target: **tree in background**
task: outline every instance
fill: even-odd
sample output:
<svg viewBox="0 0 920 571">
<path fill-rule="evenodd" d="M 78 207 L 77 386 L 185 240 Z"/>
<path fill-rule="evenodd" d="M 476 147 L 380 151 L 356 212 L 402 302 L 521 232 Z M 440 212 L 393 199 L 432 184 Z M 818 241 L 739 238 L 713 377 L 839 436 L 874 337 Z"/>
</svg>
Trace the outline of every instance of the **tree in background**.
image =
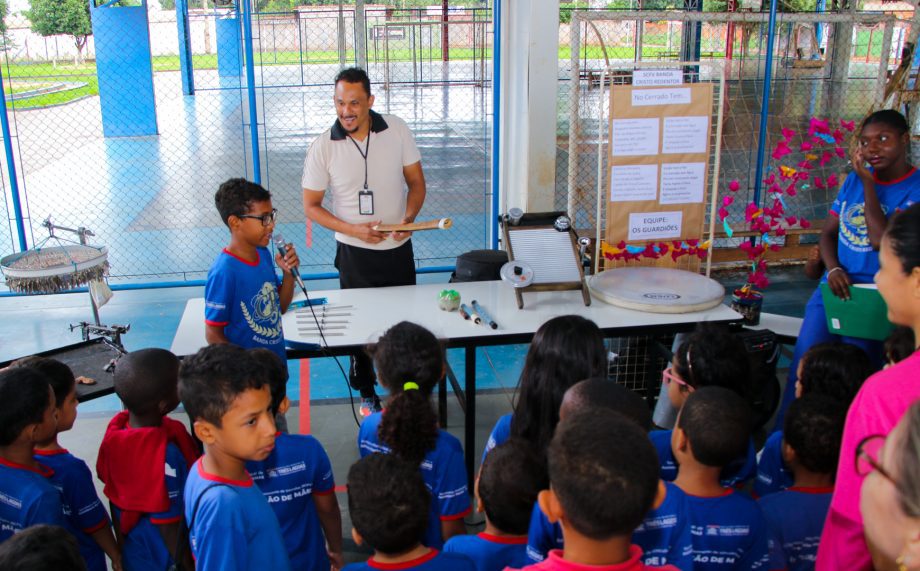
<svg viewBox="0 0 920 571">
<path fill-rule="evenodd" d="M 36 33 L 44 37 L 59 35 L 68 35 L 72 37 L 77 49 L 75 64 L 83 63 L 83 49 L 86 44 L 88 36 L 92 34 L 92 29 L 88 4 L 82 0 L 30 0 L 31 7 L 25 13 L 31 24 L 31 29 Z M 56 59 L 52 63 L 56 67 Z"/>
</svg>

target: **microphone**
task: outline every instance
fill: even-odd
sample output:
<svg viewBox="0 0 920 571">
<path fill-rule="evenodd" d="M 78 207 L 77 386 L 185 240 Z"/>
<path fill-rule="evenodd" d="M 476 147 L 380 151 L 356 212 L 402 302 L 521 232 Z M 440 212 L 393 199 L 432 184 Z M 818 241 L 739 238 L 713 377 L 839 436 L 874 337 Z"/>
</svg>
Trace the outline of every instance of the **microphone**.
<svg viewBox="0 0 920 571">
<path fill-rule="evenodd" d="M 281 233 L 273 233 L 273 240 L 276 248 L 282 258 L 286 255 L 288 248 L 286 243 Z M 298 270 L 299 269 L 295 267 L 291 268 L 291 272 L 298 286 L 305 292 L 307 291 Z"/>
</svg>

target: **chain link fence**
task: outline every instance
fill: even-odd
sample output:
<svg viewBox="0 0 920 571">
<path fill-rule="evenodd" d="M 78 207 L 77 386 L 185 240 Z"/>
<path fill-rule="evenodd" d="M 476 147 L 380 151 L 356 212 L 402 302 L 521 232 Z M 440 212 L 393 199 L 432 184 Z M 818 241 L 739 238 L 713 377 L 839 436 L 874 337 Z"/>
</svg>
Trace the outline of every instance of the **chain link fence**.
<svg viewBox="0 0 920 571">
<path fill-rule="evenodd" d="M 725 196 L 730 181 L 738 181 L 741 188 L 728 208 L 730 220 L 743 221 L 745 206 L 754 199 L 756 186 L 764 198 L 770 185 L 762 181 L 772 177 L 780 182 L 781 166 L 807 171 L 814 179 L 799 186 L 800 192 L 784 198 L 788 214 L 810 220 L 823 219 L 836 194 L 835 180 L 844 180 L 853 135 L 843 125 L 855 124 L 880 105 L 887 72 L 897 65 L 906 35 L 906 24 L 881 14 L 779 14 L 774 40 L 773 77 L 769 87 L 770 108 L 763 151 L 765 159 L 761 184 L 756 179 L 757 154 L 760 150 L 760 118 L 767 58 L 767 14 L 739 13 L 574 11 L 570 23 L 560 25 L 560 46 L 570 46 L 560 64 L 556 205 L 563 210 L 569 204 L 578 228 L 595 228 L 598 179 L 598 143 L 606 162 L 607 128 L 601 122 L 609 119 L 607 87 L 598 85 L 605 69 L 612 84 L 630 84 L 632 69 L 663 66 L 664 62 L 695 59 L 702 65 L 683 67 L 685 82 L 714 82 L 716 94 L 721 73 L 727 76 L 720 158 L 719 193 Z M 810 129 L 812 119 L 827 120 L 833 134 L 843 133 L 843 139 L 815 141 Z M 789 154 L 776 159 L 771 151 L 792 132 Z M 716 235 L 721 245 L 737 246 L 742 238 L 727 240 L 718 223 Z M 714 102 L 712 130 L 715 134 L 719 102 Z M 848 57 L 833 57 L 844 49 Z"/>
<path fill-rule="evenodd" d="M 108 247 L 113 281 L 167 282 L 203 279 L 214 257 L 227 242 L 227 232 L 212 203 L 218 184 L 231 177 L 256 178 L 253 145 L 258 149 L 260 181 L 270 190 L 279 213 L 278 230 L 298 247 L 305 275 L 333 272 L 334 240 L 331 231 L 305 223 L 299 181 L 308 144 L 335 122 L 332 81 L 341 67 L 363 64 L 370 74 L 377 112 L 396 114 L 406 120 L 416 136 L 428 184 L 428 197 L 420 218 L 454 217 L 452 231 L 418 234 L 414 239 L 418 267 L 450 266 L 459 253 L 486 246 L 486 215 L 491 189 L 491 23 L 486 10 L 450 10 L 446 23 L 439 9 L 399 11 L 374 7 L 359 15 L 353 6 L 299 8 L 294 12 L 252 14 L 252 49 L 257 137 L 252 135 L 246 60 L 246 40 L 239 4 L 209 9 L 161 10 L 138 1 L 134 7 L 120 3 L 91 5 L 93 32 L 79 54 L 71 37 L 41 38 L 22 26 L 11 31 L 13 47 L 3 52 L 3 74 L 19 187 L 30 246 L 48 235 L 40 223 L 49 216 L 61 226 L 90 228 L 96 235 L 92 242 Z M 6 165 L 2 164 L 9 230 L 0 237 L 0 255 L 18 250 Z"/>
</svg>

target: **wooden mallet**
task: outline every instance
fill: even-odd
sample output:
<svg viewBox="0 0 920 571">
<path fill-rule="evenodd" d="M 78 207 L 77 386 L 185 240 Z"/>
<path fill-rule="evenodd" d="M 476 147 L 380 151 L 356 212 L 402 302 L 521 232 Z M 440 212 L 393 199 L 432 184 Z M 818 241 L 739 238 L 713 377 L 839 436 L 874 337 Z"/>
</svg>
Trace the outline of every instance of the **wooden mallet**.
<svg viewBox="0 0 920 571">
<path fill-rule="evenodd" d="M 394 224 L 379 224 L 373 229 L 382 232 L 412 232 L 416 231 L 440 229 L 445 230 L 452 227 L 452 222 L 451 218 L 442 218 L 423 222 L 419 222 Z"/>
</svg>

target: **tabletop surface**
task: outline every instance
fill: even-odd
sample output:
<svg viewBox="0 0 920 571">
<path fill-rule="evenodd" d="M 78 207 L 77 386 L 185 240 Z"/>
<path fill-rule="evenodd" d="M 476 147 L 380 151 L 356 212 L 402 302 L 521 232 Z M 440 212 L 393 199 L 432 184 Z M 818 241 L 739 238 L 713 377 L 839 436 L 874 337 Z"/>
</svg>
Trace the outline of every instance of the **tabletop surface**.
<svg viewBox="0 0 920 571">
<path fill-rule="evenodd" d="M 703 322 L 722 322 L 739 320 L 740 316 L 724 304 L 705 311 L 680 314 L 664 314 L 635 311 L 614 306 L 594 298 L 590 306 L 584 306 L 581 291 L 527 292 L 523 294 L 524 308 L 518 310 L 512 286 L 500 281 L 490 281 L 342 290 L 310 291 L 310 299 L 326 298 L 327 304 L 313 306 L 317 319 L 327 318 L 324 324 L 327 344 L 331 347 L 362 346 L 377 339 L 389 327 L 404 320 L 421 324 L 443 339 L 488 342 L 490 338 L 532 334 L 546 321 L 556 316 L 576 314 L 592 320 L 603 330 L 677 326 L 683 326 Z M 180 356 L 194 353 L 205 344 L 204 303 L 203 297 L 189 300 L 172 345 L 171 351 Z M 465 320 L 456 311 L 448 312 L 438 308 L 438 293 L 446 288 L 460 292 L 462 302 L 470 306 L 475 299 L 498 325 L 497 329 Z M 319 343 L 314 317 L 309 308 L 299 308 L 283 315 L 283 327 L 286 340 L 297 343 Z M 303 299 L 303 294 L 297 294 L 294 300 Z"/>
</svg>

